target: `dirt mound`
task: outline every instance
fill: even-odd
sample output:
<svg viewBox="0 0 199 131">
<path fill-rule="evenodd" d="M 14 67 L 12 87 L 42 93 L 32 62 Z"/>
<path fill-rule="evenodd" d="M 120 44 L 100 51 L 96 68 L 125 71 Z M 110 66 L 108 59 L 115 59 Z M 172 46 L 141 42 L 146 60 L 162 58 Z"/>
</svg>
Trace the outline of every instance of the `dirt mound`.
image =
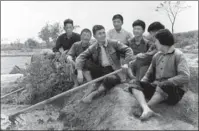
<svg viewBox="0 0 199 131">
<path fill-rule="evenodd" d="M 115 129 L 126 130 L 131 130 L 148 129 L 152 130 L 159 129 L 157 130 L 167 129 L 196 129 L 198 125 L 197 126 L 198 121 L 197 117 L 198 115 L 198 111 L 197 106 L 198 108 L 198 95 L 191 92 L 188 92 L 183 99 L 178 105 L 172 107 L 167 105 L 162 104 L 158 107 L 153 110 L 161 113 L 162 117 L 151 118 L 151 120 L 142 123 L 139 119 L 134 117 L 133 112 L 136 111 L 141 111 L 137 102 L 133 96 L 127 92 L 123 91 L 124 85 L 119 85 L 106 94 L 101 96 L 92 102 L 92 104 L 85 104 L 76 102 L 75 104 L 73 101 L 73 104 L 67 103 L 67 105 L 62 111 L 58 119 L 64 123 L 64 129 L 68 130 L 73 129 L 93 130 L 96 129 L 117 130 Z"/>
<path fill-rule="evenodd" d="M 55 101 L 43 108 L 38 110 L 31 111 L 26 113 L 19 116 L 26 121 L 22 121 L 14 127 L 10 127 L 10 129 L 16 129 L 29 130 L 34 129 L 53 130 L 63 130 L 61 129 L 70 130 L 92 130 L 97 129 L 116 130 L 141 130 L 139 129 L 162 130 L 170 129 L 174 130 L 187 129 L 193 130 L 194 129 L 198 129 L 198 94 L 188 91 L 180 102 L 175 106 L 170 106 L 163 104 L 158 105 L 157 107 L 153 108 L 153 110 L 161 114 L 163 117 L 153 117 L 148 121 L 142 122 L 132 114 L 135 112 L 141 112 L 140 107 L 134 97 L 130 93 L 123 90 L 126 85 L 122 84 L 117 86 L 108 92 L 103 94 L 99 97 L 95 98 L 91 104 L 87 104 L 81 103 L 78 101 L 92 88 L 88 87 L 88 89 L 78 91 L 71 96 L 66 96 Z M 3 113 L 7 114 L 18 110 L 23 107 L 15 108 L 18 106 L 13 106 L 14 110 L 10 107 L 2 106 Z"/>
</svg>

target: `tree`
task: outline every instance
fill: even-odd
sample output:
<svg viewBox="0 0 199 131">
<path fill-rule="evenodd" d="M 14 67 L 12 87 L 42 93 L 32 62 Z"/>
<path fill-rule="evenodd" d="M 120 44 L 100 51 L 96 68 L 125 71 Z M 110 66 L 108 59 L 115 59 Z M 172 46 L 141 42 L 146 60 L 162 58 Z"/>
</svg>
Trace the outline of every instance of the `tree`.
<svg viewBox="0 0 199 131">
<path fill-rule="evenodd" d="M 46 24 L 41 30 L 39 33 L 39 38 L 40 38 L 46 43 L 47 47 L 51 47 L 53 43 L 56 43 L 56 41 L 59 35 L 63 32 L 63 27 L 59 24 L 61 23 L 55 22 L 57 23 L 51 24 L 46 23 Z M 80 27 L 79 25 L 74 25 L 74 29 L 76 29 Z"/>
<path fill-rule="evenodd" d="M 45 45 L 49 45 L 50 41 L 51 32 L 50 31 L 50 25 L 47 23 L 41 30 L 39 33 L 39 38 L 40 38 L 47 44 Z"/>
<path fill-rule="evenodd" d="M 52 42 L 55 43 L 57 38 L 63 31 L 63 30 L 62 26 L 58 23 L 51 24 L 51 25 L 47 23 L 41 30 L 39 33 L 39 38 L 40 38 L 46 43 L 47 47 L 51 47 L 52 46 Z"/>
<path fill-rule="evenodd" d="M 179 14 L 181 12 L 186 9 L 190 7 L 191 6 L 185 5 L 185 2 L 183 1 L 165 1 L 161 3 L 159 4 L 161 5 L 157 6 L 156 11 L 164 11 L 167 15 L 171 23 L 172 27 L 172 33 L 174 33 L 174 26 L 176 19 L 176 18 Z"/>
<path fill-rule="evenodd" d="M 29 38 L 25 41 L 25 45 L 30 48 L 32 49 L 38 47 L 39 45 L 39 43 L 35 40 L 31 38 Z"/>
</svg>

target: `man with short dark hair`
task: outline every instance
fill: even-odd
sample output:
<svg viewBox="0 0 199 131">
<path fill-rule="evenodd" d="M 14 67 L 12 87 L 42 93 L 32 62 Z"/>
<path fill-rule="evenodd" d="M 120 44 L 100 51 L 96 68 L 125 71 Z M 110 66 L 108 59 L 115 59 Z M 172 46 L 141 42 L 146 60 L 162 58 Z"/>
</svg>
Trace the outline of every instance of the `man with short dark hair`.
<svg viewBox="0 0 199 131">
<path fill-rule="evenodd" d="M 145 38 L 144 38 L 143 34 L 146 26 L 144 21 L 137 19 L 139 20 L 134 21 L 132 25 L 133 29 L 134 38 L 130 39 L 128 42 L 128 46 L 133 50 L 134 54 L 136 57 L 135 61 L 131 62 L 130 66 L 133 72 L 133 74 L 137 77 L 135 78 L 140 80 L 144 75 L 148 68 L 148 67 L 150 64 L 152 57 L 148 58 L 146 58 L 147 56 L 146 52 L 147 52 L 152 44 L 150 41 Z"/>
<path fill-rule="evenodd" d="M 80 41 L 80 35 L 74 32 L 73 31 L 74 27 L 73 24 L 73 20 L 69 19 L 66 19 L 64 22 L 64 27 L 65 33 L 59 36 L 56 42 L 56 44 L 54 48 L 53 47 L 53 52 L 60 54 L 60 48 L 63 48 L 64 51 L 68 51 L 75 42 Z"/>
<path fill-rule="evenodd" d="M 143 35 L 146 26 L 144 21 L 140 20 L 135 20 L 132 25 L 133 29 L 134 38 L 130 39 L 128 44 L 132 49 L 134 53 L 135 56 L 136 54 L 136 60 L 130 64 L 133 71 L 133 75 L 134 73 L 136 77 L 136 79 L 141 80 L 142 78 L 145 74 L 152 60 L 153 55 L 158 52 L 155 46 L 154 41 L 153 39 L 149 40 L 145 39 Z M 153 38 L 154 32 L 156 32 L 161 29 L 164 29 L 164 26 L 160 23 L 155 22 L 150 25 L 149 24 L 148 30 L 150 34 L 150 38 Z"/>
<path fill-rule="evenodd" d="M 156 32 L 162 29 L 165 29 L 165 26 L 161 23 L 157 21 L 152 23 L 151 23 L 148 28 L 149 37 L 148 35 L 149 38 L 147 39 L 151 40 L 154 44 L 155 42 L 155 36 Z"/>
<path fill-rule="evenodd" d="M 82 70 L 84 66 L 87 59 L 91 59 L 92 61 L 95 65 L 92 71 L 91 69 L 91 74 L 94 79 L 112 72 L 121 68 L 120 57 L 119 55 L 122 54 L 125 56 L 125 64 L 122 66 L 125 72 L 127 70 L 129 61 L 133 60 L 134 59 L 132 49 L 127 46 L 119 41 L 110 40 L 106 39 L 106 37 L 105 28 L 101 25 L 95 25 L 93 28 L 93 35 L 94 37 L 97 41 L 91 45 L 88 49 L 79 55 L 76 60 L 76 68 L 78 72 L 78 80 L 81 81 L 83 80 Z M 96 83 L 95 89 L 89 95 L 85 97 L 82 101 L 86 103 L 90 103 L 92 101 L 93 97 L 100 94 L 105 91 L 110 89 L 121 82 L 123 82 L 122 76 L 124 75 L 123 72 L 118 73 L 118 74 L 110 76 L 106 78 L 100 82 Z"/>
<path fill-rule="evenodd" d="M 129 86 L 128 90 L 135 96 L 141 106 L 143 110 L 142 114 L 140 117 L 141 120 L 145 120 L 154 115 L 155 113 L 149 108 L 159 103 L 164 102 L 170 105 L 174 105 L 178 103 L 182 98 L 184 94 L 187 90 L 187 86 L 190 78 L 190 73 L 188 65 L 184 55 L 180 50 L 174 48 L 174 38 L 171 32 L 167 29 L 160 29 L 155 35 L 155 44 L 159 52 L 154 55 L 152 61 L 148 70 L 144 77 L 140 80 L 132 80 L 129 82 Z M 147 104 L 145 98 L 150 99 Z"/>
<path fill-rule="evenodd" d="M 123 43 L 126 44 L 127 44 L 128 39 L 132 38 L 132 34 L 128 32 L 122 28 L 123 23 L 123 19 L 122 15 L 118 14 L 114 15 L 112 19 L 113 23 L 114 29 L 109 30 L 107 33 L 107 38 L 110 39 L 118 40 Z"/>
<path fill-rule="evenodd" d="M 80 54 L 86 50 L 91 44 L 90 45 L 90 40 L 92 36 L 92 34 L 90 30 L 86 28 L 82 30 L 80 35 L 81 37 L 81 41 L 75 42 L 70 49 L 67 54 L 67 62 L 73 65 L 74 70 L 75 70 L 74 74 L 72 74 L 72 77 L 75 84 L 74 83 L 74 87 L 78 86 L 79 84 L 77 80 L 77 73 L 75 69 L 75 61 L 76 59 L 79 55 Z M 83 69 L 83 74 L 85 78 L 87 81 L 91 81 L 92 79 L 90 73 L 90 71 L 88 71 L 87 67 L 91 65 L 87 65 L 90 64 L 88 59 Z"/>
</svg>

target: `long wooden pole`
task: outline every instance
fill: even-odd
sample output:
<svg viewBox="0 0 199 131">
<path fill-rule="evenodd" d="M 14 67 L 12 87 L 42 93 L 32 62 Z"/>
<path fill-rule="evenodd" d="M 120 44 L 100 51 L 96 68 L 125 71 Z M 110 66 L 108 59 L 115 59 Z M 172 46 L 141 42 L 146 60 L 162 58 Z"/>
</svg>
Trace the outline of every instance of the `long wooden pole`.
<svg viewBox="0 0 199 131">
<path fill-rule="evenodd" d="M 3 96 L 1 96 L 1 99 L 6 97 L 12 94 L 16 93 L 25 89 L 25 87 L 18 89 Z"/>
<path fill-rule="evenodd" d="M 27 108 L 21 110 L 9 116 L 9 120 L 12 121 L 14 120 L 16 116 L 29 110 L 32 110 L 49 103 L 55 100 L 56 99 L 57 99 L 66 95 L 69 95 L 75 92 L 76 91 L 77 91 L 86 87 L 87 85 L 92 84 L 101 80 L 109 76 L 119 73 L 119 72 L 123 70 L 121 69 L 115 71 L 111 73 L 110 73 L 98 78 L 88 82 L 84 84 L 74 88 L 70 90 L 64 92 L 53 97 L 38 103 Z"/>
</svg>

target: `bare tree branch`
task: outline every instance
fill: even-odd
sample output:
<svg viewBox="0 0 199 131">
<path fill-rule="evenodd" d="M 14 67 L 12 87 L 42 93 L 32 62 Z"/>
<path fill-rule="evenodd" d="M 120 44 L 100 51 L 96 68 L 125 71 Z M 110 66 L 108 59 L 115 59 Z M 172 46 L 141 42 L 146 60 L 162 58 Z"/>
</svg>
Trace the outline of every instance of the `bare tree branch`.
<svg viewBox="0 0 199 131">
<path fill-rule="evenodd" d="M 177 17 L 180 12 L 186 9 L 191 7 L 192 6 L 185 5 L 184 6 L 185 2 L 179 1 L 175 2 L 171 1 L 163 1 L 165 2 L 159 4 L 161 5 L 156 7 L 156 11 L 165 11 L 165 12 L 169 19 L 172 25 L 172 34 L 173 32 L 173 28 Z"/>
</svg>

